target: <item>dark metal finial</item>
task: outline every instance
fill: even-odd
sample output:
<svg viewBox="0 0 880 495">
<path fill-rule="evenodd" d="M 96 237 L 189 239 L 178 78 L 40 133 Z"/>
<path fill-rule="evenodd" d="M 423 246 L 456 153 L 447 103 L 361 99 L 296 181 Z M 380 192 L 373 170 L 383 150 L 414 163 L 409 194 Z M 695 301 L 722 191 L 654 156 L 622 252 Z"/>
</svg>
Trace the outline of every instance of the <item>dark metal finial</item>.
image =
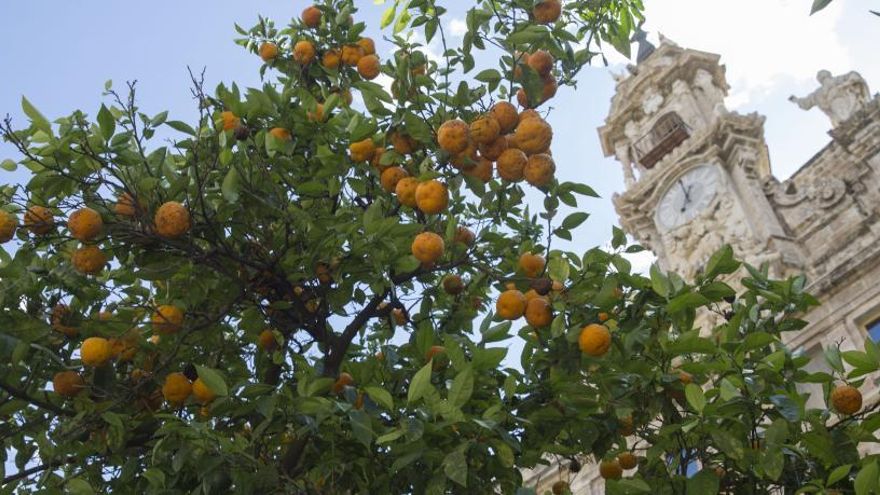
<svg viewBox="0 0 880 495">
<path fill-rule="evenodd" d="M 647 40 L 647 33 L 642 28 L 642 24 L 639 24 L 633 36 L 632 41 L 639 43 L 636 61 L 637 64 L 641 63 L 651 55 L 657 47 Z"/>
</svg>

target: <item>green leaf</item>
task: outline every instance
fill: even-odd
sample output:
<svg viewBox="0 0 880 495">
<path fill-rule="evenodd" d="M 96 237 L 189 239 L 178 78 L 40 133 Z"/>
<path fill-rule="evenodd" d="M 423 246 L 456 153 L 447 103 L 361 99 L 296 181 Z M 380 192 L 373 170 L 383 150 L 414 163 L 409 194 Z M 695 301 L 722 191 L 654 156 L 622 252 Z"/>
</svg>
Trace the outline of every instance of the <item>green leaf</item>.
<svg viewBox="0 0 880 495">
<path fill-rule="evenodd" d="M 568 279 L 570 272 L 570 266 L 567 260 L 555 252 L 550 258 L 548 266 L 548 275 L 553 281 L 564 282 Z"/>
<path fill-rule="evenodd" d="M 867 495 L 876 492 L 880 486 L 878 483 L 878 476 L 880 476 L 880 470 L 876 461 L 873 461 L 863 467 L 856 476 L 854 486 L 856 495 Z"/>
<path fill-rule="evenodd" d="M 424 396 L 427 392 L 430 386 L 430 381 L 433 363 L 433 358 L 416 373 L 408 389 L 408 403 L 411 404 Z"/>
<path fill-rule="evenodd" d="M 389 411 L 395 411 L 392 395 L 385 389 L 378 386 L 367 386 L 363 388 L 371 399 Z"/>
<path fill-rule="evenodd" d="M 372 427 L 369 415 L 363 411 L 359 410 L 352 410 L 349 414 L 351 423 L 353 436 L 366 447 L 369 448 L 373 440 L 373 434 Z"/>
<path fill-rule="evenodd" d="M 512 325 L 512 321 L 506 321 L 490 327 L 484 332 L 482 332 L 482 338 L 481 342 L 485 344 L 502 341 L 512 337 L 509 332 Z"/>
<path fill-rule="evenodd" d="M 782 473 L 784 466 L 784 458 L 783 453 L 780 447 L 773 447 L 768 449 L 762 454 L 761 466 L 768 477 L 772 480 L 778 480 Z"/>
<path fill-rule="evenodd" d="M 685 388 L 685 392 L 686 398 L 691 407 L 699 413 L 702 414 L 707 402 L 705 396 L 701 387 L 692 383 L 688 383 Z"/>
<path fill-rule="evenodd" d="M 466 455 L 463 449 L 459 448 L 447 454 L 443 461 L 444 474 L 452 481 L 464 487 L 467 487 L 467 472 L 468 468 Z"/>
<path fill-rule="evenodd" d="M 686 493 L 689 493 L 705 495 L 713 495 L 717 494 L 720 488 L 720 481 L 713 469 L 705 468 L 686 481 Z"/>
<path fill-rule="evenodd" d="M 196 136 L 197 134 L 195 130 L 192 127 L 185 123 L 180 121 L 169 121 L 164 123 L 165 124 L 180 132 L 188 134 L 192 136 Z"/>
<path fill-rule="evenodd" d="M 859 351 L 847 351 L 841 353 L 841 356 L 845 362 L 856 368 L 867 372 L 871 372 L 878 369 L 878 363 L 869 357 L 866 353 Z"/>
<path fill-rule="evenodd" d="M 219 371 L 200 365 L 196 365 L 198 376 L 212 392 L 221 397 L 229 395 L 226 383 L 223 377 Z"/>
<path fill-rule="evenodd" d="M 698 293 L 690 292 L 675 297 L 667 304 L 666 308 L 669 313 L 672 314 L 678 313 L 685 310 L 692 309 L 708 304 L 710 300 Z"/>
<path fill-rule="evenodd" d="M 105 105 L 102 105 L 97 115 L 97 118 L 101 133 L 105 140 L 108 140 L 114 135 L 116 124 L 115 118 Z"/>
<path fill-rule="evenodd" d="M 824 9 L 830 4 L 832 0 L 814 0 L 811 9 L 810 15 L 814 14 Z"/>
<path fill-rule="evenodd" d="M 223 196 L 227 201 L 232 203 L 237 202 L 239 195 L 240 178 L 237 169 L 234 167 L 230 167 L 221 185 L 221 191 Z"/>
<path fill-rule="evenodd" d="M 387 8 L 383 13 L 380 19 L 380 29 L 384 29 L 392 23 L 396 15 L 397 2 L 395 4 Z"/>
<path fill-rule="evenodd" d="M 852 468 L 852 464 L 847 464 L 838 467 L 833 470 L 829 475 L 826 482 L 826 486 L 832 486 L 839 481 L 845 478 L 850 472 Z"/>
<path fill-rule="evenodd" d="M 42 130 L 48 134 L 51 134 L 51 126 L 49 122 L 23 95 L 22 97 L 21 104 L 24 112 L 31 120 L 31 121 L 36 128 Z"/>
<path fill-rule="evenodd" d="M 71 495 L 91 495 L 95 494 L 95 493 L 91 485 L 86 481 L 82 479 L 78 478 L 73 478 L 68 480 L 65 484 L 66 491 Z"/>
<path fill-rule="evenodd" d="M 450 403 L 459 408 L 468 402 L 473 392 L 474 384 L 474 375 L 472 366 L 468 365 L 457 374 L 455 378 L 448 394 L 448 399 Z"/>
<path fill-rule="evenodd" d="M 0 167 L 4 168 L 3 169 L 11 172 L 16 170 L 17 166 L 16 162 L 10 159 L 4 159 L 1 164 L 0 162 Z"/>
<path fill-rule="evenodd" d="M 650 276 L 652 283 L 652 288 L 656 293 L 662 297 L 667 298 L 672 288 L 668 278 L 663 274 L 658 265 L 655 263 L 650 266 Z"/>
<path fill-rule="evenodd" d="M 701 294 L 711 301 L 716 302 L 728 297 L 737 295 L 734 289 L 724 282 L 717 281 L 711 283 L 700 289 L 700 294 Z"/>
<path fill-rule="evenodd" d="M 564 219 L 562 223 L 562 227 L 566 229 L 574 229 L 580 225 L 589 218 L 589 214 L 584 212 L 577 212 L 569 215 Z"/>
<path fill-rule="evenodd" d="M 495 69 L 486 69 L 474 76 L 476 80 L 486 83 L 496 83 L 502 79 L 501 74 Z"/>
</svg>

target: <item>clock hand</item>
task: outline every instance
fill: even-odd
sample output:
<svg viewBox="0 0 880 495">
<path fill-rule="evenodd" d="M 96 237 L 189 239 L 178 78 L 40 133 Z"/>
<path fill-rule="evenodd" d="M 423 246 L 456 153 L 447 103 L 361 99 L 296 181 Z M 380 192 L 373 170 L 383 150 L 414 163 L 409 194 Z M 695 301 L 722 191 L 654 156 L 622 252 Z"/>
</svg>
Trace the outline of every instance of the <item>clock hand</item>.
<svg viewBox="0 0 880 495">
<path fill-rule="evenodd" d="M 684 193 L 685 197 L 685 202 L 688 203 L 691 201 L 689 195 L 690 190 L 692 186 L 692 185 L 685 188 L 682 179 L 679 179 L 678 183 Z"/>
</svg>

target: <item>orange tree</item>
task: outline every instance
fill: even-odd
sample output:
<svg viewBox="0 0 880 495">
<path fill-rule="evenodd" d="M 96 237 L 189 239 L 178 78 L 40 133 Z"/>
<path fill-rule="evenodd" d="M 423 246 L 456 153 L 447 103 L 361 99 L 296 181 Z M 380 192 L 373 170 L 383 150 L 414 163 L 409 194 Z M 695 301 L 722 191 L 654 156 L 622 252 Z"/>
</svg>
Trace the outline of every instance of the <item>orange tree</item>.
<svg viewBox="0 0 880 495">
<path fill-rule="evenodd" d="M 395 50 L 382 60 L 350 0 L 330 0 L 308 8 L 282 30 L 264 18 L 237 41 L 264 61 L 261 71 L 272 80 L 259 89 L 220 85 L 210 96 L 194 76 L 200 118 L 194 125 L 139 111 L 132 86 L 122 95 L 111 89 L 93 121 L 80 111 L 51 122 L 23 99 L 30 126 L 16 131 L 7 118 L 1 132 L 23 155 L 3 168 L 25 167 L 33 173 L 26 184 L 4 186 L 0 238 L 14 247 L 0 264 L 0 406 L 4 493 L 191 493 L 526 493 L 520 469 L 554 461 L 564 468 L 552 490 L 563 494 L 586 456 L 600 463 L 610 493 L 763 493 L 776 487 L 820 491 L 832 486 L 864 493 L 877 487 L 878 464 L 856 452 L 857 443 L 871 439 L 879 417 L 861 409 L 860 379 L 878 368 L 878 349 L 828 353 L 835 374 L 805 372 L 806 358 L 785 349 L 780 335 L 804 325 L 797 317 L 814 301 L 803 292 L 804 278 L 775 282 L 751 266 L 739 297 L 720 279 L 739 269 L 728 248 L 716 254 L 693 285 L 654 269 L 649 277 L 631 273 L 623 233 L 615 231 L 612 253 L 595 248 L 582 255 L 551 248 L 553 239 L 570 239 L 587 214 L 558 215 L 558 209 L 594 192 L 586 185 L 556 181 L 551 150 L 552 128 L 538 108 L 592 59 L 600 41 L 624 50 L 642 12 L 639 0 L 494 0 L 469 9 L 462 46 L 450 47 L 443 32 L 444 7 L 431 0 L 396 1 L 381 18 Z M 838 411 L 807 409 L 797 384 L 820 383 Z M 399 35 L 411 29 L 444 45 L 438 60 L 427 59 L 425 48 Z M 526 343 L 516 368 L 505 366 L 505 341 L 519 335 Z M 697 313 L 725 315 L 710 337 L 693 329 Z M 533 216 L 523 202 L 526 187 L 544 194 L 543 212 Z M 179 133 L 168 147 L 152 139 L 172 129 Z M 499 63 L 479 72 L 475 66 L 495 54 Z M 852 380 L 832 390 L 835 378 Z"/>
</svg>

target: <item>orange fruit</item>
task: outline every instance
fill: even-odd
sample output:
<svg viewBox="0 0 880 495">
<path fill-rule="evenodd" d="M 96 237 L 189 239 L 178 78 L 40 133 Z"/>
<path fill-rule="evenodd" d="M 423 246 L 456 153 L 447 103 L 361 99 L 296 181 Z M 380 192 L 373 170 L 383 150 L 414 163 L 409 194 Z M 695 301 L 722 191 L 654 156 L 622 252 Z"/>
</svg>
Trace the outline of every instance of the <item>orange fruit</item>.
<svg viewBox="0 0 880 495">
<path fill-rule="evenodd" d="M 68 219 L 68 228 L 72 237 L 83 242 L 91 241 L 97 237 L 103 229 L 103 221 L 100 214 L 96 211 L 87 207 L 85 207 L 73 212 Z"/>
<path fill-rule="evenodd" d="M 618 420 L 619 431 L 621 435 L 626 436 L 630 436 L 635 432 L 633 416 L 629 415 Z"/>
<path fill-rule="evenodd" d="M 437 234 L 432 232 L 424 232 L 417 235 L 412 243 L 411 250 L 414 257 L 423 263 L 433 263 L 440 259 L 443 255 L 445 250 L 445 244 L 443 238 Z"/>
<path fill-rule="evenodd" d="M 302 21 L 307 27 L 312 28 L 316 28 L 320 25 L 322 17 L 322 13 L 320 9 L 313 5 L 303 10 L 301 17 Z"/>
<path fill-rule="evenodd" d="M 514 289 L 509 289 L 501 293 L 496 303 L 496 314 L 501 318 L 507 320 L 515 320 L 523 316 L 526 309 L 526 300 L 524 294 L 518 290 Z"/>
<path fill-rule="evenodd" d="M 454 238 L 454 242 L 462 244 L 469 247 L 473 245 L 476 238 L 474 233 L 468 228 L 463 226 L 459 226 L 456 231 Z"/>
<path fill-rule="evenodd" d="M 207 386 L 201 378 L 197 378 L 192 384 L 192 393 L 198 401 L 203 404 L 207 404 L 211 402 L 216 398 L 216 394 Z"/>
<path fill-rule="evenodd" d="M 77 249 L 71 256 L 71 261 L 74 268 L 80 273 L 93 275 L 101 271 L 107 262 L 107 258 L 98 246 L 94 245 L 86 245 Z"/>
<path fill-rule="evenodd" d="M 561 17 L 562 6 L 560 0 L 541 0 L 533 9 L 533 17 L 538 24 L 550 24 L 555 22 Z"/>
<path fill-rule="evenodd" d="M 547 76 L 552 70 L 554 63 L 553 57 L 545 50 L 537 50 L 529 56 L 527 64 L 541 76 Z"/>
<path fill-rule="evenodd" d="M 448 189 L 444 184 L 437 180 L 431 180 L 421 183 L 416 187 L 415 197 L 418 209 L 427 214 L 437 214 L 443 211 L 448 207 L 449 199 Z"/>
<path fill-rule="evenodd" d="M 556 79 L 551 75 L 547 75 L 542 78 L 543 83 L 542 90 L 542 96 L 541 101 L 542 103 L 547 101 L 555 96 L 558 90 L 558 83 Z"/>
<path fill-rule="evenodd" d="M 407 321 L 407 316 L 405 312 L 401 308 L 397 308 L 392 311 L 392 316 L 395 324 L 399 326 L 405 325 Z"/>
<path fill-rule="evenodd" d="M 513 76 L 513 81 L 521 81 L 523 73 L 523 67 L 528 66 L 529 54 L 524 52 L 516 51 L 513 58 L 514 65 Z"/>
<path fill-rule="evenodd" d="M 425 359 L 427 361 L 429 361 L 436 356 L 445 353 L 445 347 L 440 345 L 434 345 L 426 352 Z"/>
<path fill-rule="evenodd" d="M 443 150 L 454 155 L 465 151 L 470 143 L 469 131 L 469 127 L 464 121 L 458 120 L 450 120 L 443 123 L 438 130 L 438 143 Z"/>
<path fill-rule="evenodd" d="M 373 40 L 369 37 L 365 37 L 360 39 L 357 43 L 363 51 L 364 55 L 368 55 L 367 56 L 376 54 L 375 44 Z"/>
<path fill-rule="evenodd" d="M 371 80 L 375 79 L 381 73 L 381 65 L 377 55 L 365 55 L 358 60 L 357 67 L 358 72 L 364 79 Z"/>
<path fill-rule="evenodd" d="M 233 112 L 229 111 L 223 111 L 220 115 L 221 117 L 222 127 L 224 131 L 233 130 L 240 126 L 240 118 L 236 116 Z"/>
<path fill-rule="evenodd" d="M 264 62 L 269 62 L 275 59 L 278 55 L 279 50 L 276 44 L 269 42 L 265 42 L 260 45 L 259 50 L 259 55 Z"/>
<path fill-rule="evenodd" d="M 185 234 L 189 231 L 191 224 L 190 216 L 188 211 L 185 206 L 178 202 L 170 201 L 160 206 L 155 215 L 154 222 L 157 234 L 165 238 L 178 238 Z"/>
<path fill-rule="evenodd" d="M 324 122 L 324 105 L 321 103 L 316 103 L 315 110 L 307 112 L 307 118 L 312 122 Z"/>
<path fill-rule="evenodd" d="M 527 109 L 520 113 L 520 122 L 531 119 L 538 119 L 543 120 L 543 118 L 538 110 L 532 109 Z"/>
<path fill-rule="evenodd" d="M 513 131 L 519 123 L 520 117 L 515 106 L 509 102 L 503 101 L 495 104 L 490 111 L 490 115 L 495 118 L 499 125 L 501 134 L 507 134 Z"/>
<path fill-rule="evenodd" d="M 307 40 L 301 40 L 294 45 L 293 52 L 293 57 L 294 61 L 302 65 L 307 65 L 314 61 L 316 57 L 316 52 L 313 43 Z"/>
<path fill-rule="evenodd" d="M 346 65 L 353 66 L 357 66 L 358 62 L 364 55 L 363 48 L 358 45 L 350 45 L 352 44 L 343 46 L 342 51 L 342 62 Z"/>
<path fill-rule="evenodd" d="M 134 359 L 138 349 L 138 343 L 140 336 L 136 329 L 132 329 L 122 336 L 115 338 L 110 338 L 109 341 L 112 352 L 112 356 L 122 362 L 129 362 Z"/>
<path fill-rule="evenodd" d="M 599 312 L 597 316 L 600 322 L 604 322 L 610 319 L 610 315 L 606 312 Z"/>
<path fill-rule="evenodd" d="M 683 384 L 687 385 L 693 382 L 693 377 L 690 373 L 683 371 L 679 371 L 678 374 L 679 381 Z"/>
<path fill-rule="evenodd" d="M 838 412 L 845 415 L 851 415 L 856 413 L 862 408 L 862 393 L 856 388 L 849 385 L 839 385 L 831 392 L 831 400 L 833 408 Z"/>
<path fill-rule="evenodd" d="M 415 150 L 417 144 L 412 137 L 399 131 L 395 130 L 390 133 L 389 137 L 393 147 L 399 153 L 403 155 L 412 154 Z"/>
<path fill-rule="evenodd" d="M 453 155 L 450 158 L 450 162 L 456 169 L 465 170 L 476 166 L 479 157 L 476 144 L 472 141 L 469 141 L 464 151 Z"/>
<path fill-rule="evenodd" d="M 542 297 L 535 289 L 529 289 L 524 295 L 526 299 L 527 306 L 528 308 L 528 303 L 533 299 L 537 298 Z"/>
<path fill-rule="evenodd" d="M 547 185 L 554 179 L 556 167 L 552 157 L 544 153 L 539 153 L 529 157 L 523 171 L 524 177 L 528 183 L 536 187 L 543 187 Z"/>
<path fill-rule="evenodd" d="M 383 188 L 386 192 L 391 193 L 395 192 L 398 182 L 409 175 L 407 171 L 401 167 L 395 166 L 385 169 L 381 174 L 380 181 Z"/>
<path fill-rule="evenodd" d="M 457 295 L 463 292 L 465 288 L 465 286 L 460 276 L 452 274 L 453 275 L 448 275 L 443 279 L 442 284 L 444 291 L 448 294 L 453 295 Z"/>
<path fill-rule="evenodd" d="M 376 147 L 371 137 L 360 141 L 354 142 L 349 145 L 350 154 L 352 161 L 360 163 L 361 162 L 365 162 L 373 158 L 376 151 Z"/>
<path fill-rule="evenodd" d="M 518 263 L 520 269 L 528 278 L 534 278 L 540 275 L 543 271 L 546 263 L 544 257 L 542 256 L 530 253 L 525 253 L 520 256 Z"/>
<path fill-rule="evenodd" d="M 333 391 L 336 395 L 344 391 L 345 387 L 350 386 L 354 383 L 354 379 L 350 374 L 346 372 L 342 372 L 334 383 L 333 387 Z"/>
<path fill-rule="evenodd" d="M 494 166 L 493 162 L 483 157 L 479 157 L 476 163 L 476 165 L 470 168 L 464 169 L 463 174 L 474 177 L 486 183 L 492 180 L 493 176 Z"/>
<path fill-rule="evenodd" d="M 382 165 L 382 159 L 385 152 L 386 151 L 384 147 L 376 147 L 374 150 L 373 155 L 370 161 L 371 165 L 377 169 L 380 173 L 389 167 L 391 165 Z"/>
<path fill-rule="evenodd" d="M 122 193 L 117 197 L 117 201 L 114 206 L 114 213 L 117 215 L 127 217 L 134 217 L 136 214 L 135 199 L 128 193 Z"/>
<path fill-rule="evenodd" d="M 279 127 L 275 127 L 270 130 L 269 133 L 271 135 L 275 138 L 281 141 L 292 141 L 292 136 L 291 132 L 287 129 Z"/>
<path fill-rule="evenodd" d="M 99 337 L 91 337 L 84 340 L 80 349 L 80 356 L 82 361 L 85 366 L 94 367 L 100 367 L 107 363 L 112 358 L 112 347 L 107 339 Z"/>
<path fill-rule="evenodd" d="M 269 329 L 264 329 L 259 335 L 258 339 L 259 345 L 262 350 L 266 352 L 272 352 L 278 347 L 276 339 L 273 331 Z"/>
<path fill-rule="evenodd" d="M 525 317 L 528 324 L 533 327 L 540 328 L 548 326 L 552 323 L 553 317 L 552 310 L 550 305 L 546 298 L 538 296 L 533 298 L 527 302 L 525 312 Z"/>
<path fill-rule="evenodd" d="M 636 467 L 638 463 L 638 458 L 633 454 L 629 452 L 623 452 L 618 455 L 617 460 L 620 466 L 623 470 L 627 470 L 632 469 Z"/>
<path fill-rule="evenodd" d="M 13 238 L 18 225 L 17 218 L 13 214 L 0 210 L 0 243 L 3 243 L 7 242 Z"/>
<path fill-rule="evenodd" d="M 570 485 L 566 482 L 561 480 L 556 482 L 552 485 L 551 490 L 553 495 L 562 495 L 569 491 L 570 491 Z"/>
<path fill-rule="evenodd" d="M 497 160 L 500 156 L 508 147 L 507 137 L 503 136 L 500 136 L 491 142 L 486 144 L 481 144 L 478 148 L 481 156 L 492 161 Z"/>
<path fill-rule="evenodd" d="M 549 150 L 552 140 L 553 134 L 551 126 L 541 118 L 529 118 L 520 122 L 516 129 L 515 138 L 518 147 L 524 152 L 529 155 L 544 153 Z"/>
<path fill-rule="evenodd" d="M 616 480 L 622 478 L 623 470 L 617 459 L 606 461 L 602 461 L 600 464 L 599 469 L 601 477 L 605 479 L 611 479 Z"/>
<path fill-rule="evenodd" d="M 509 148 L 502 153 L 497 162 L 498 175 L 503 179 L 513 182 L 517 182 L 523 180 L 525 166 L 528 162 L 528 158 L 524 152 L 517 149 Z"/>
<path fill-rule="evenodd" d="M 501 130 L 500 125 L 496 118 L 490 115 L 477 118 L 469 127 L 470 138 L 479 145 L 482 144 L 488 144 L 495 141 L 499 137 Z"/>
<path fill-rule="evenodd" d="M 151 323 L 154 331 L 160 334 L 170 334 L 178 332 L 182 325 L 184 318 L 184 313 L 182 309 L 172 305 L 160 305 L 151 317 Z"/>
<path fill-rule="evenodd" d="M 192 385 L 187 377 L 182 373 L 177 372 L 167 375 L 162 388 L 162 394 L 167 402 L 173 405 L 182 405 L 192 393 Z"/>
<path fill-rule="evenodd" d="M 54 227 L 54 217 L 49 209 L 38 205 L 32 205 L 26 212 L 24 216 L 24 227 L 28 229 L 33 233 L 39 235 L 45 235 L 52 231 Z"/>
<path fill-rule="evenodd" d="M 608 329 L 604 325 L 596 324 L 589 324 L 582 329 L 578 340 L 578 344 L 582 353 L 595 357 L 599 357 L 603 356 L 609 351 L 611 343 L 611 335 Z"/>
<path fill-rule="evenodd" d="M 339 51 L 334 49 L 331 49 L 324 53 L 322 60 L 322 64 L 325 68 L 330 69 L 337 69 L 341 62 L 341 55 Z"/>
<path fill-rule="evenodd" d="M 400 203 L 406 206 L 413 208 L 417 207 L 416 194 L 417 187 L 419 186 L 419 180 L 413 177 L 405 177 L 399 180 L 395 188 L 395 193 L 397 196 Z"/>
<path fill-rule="evenodd" d="M 85 383 L 81 375 L 74 371 L 67 370 L 55 374 L 53 378 L 53 388 L 56 393 L 66 398 L 73 398 L 85 389 Z"/>
<path fill-rule="evenodd" d="M 78 333 L 78 329 L 72 325 L 74 318 L 72 313 L 66 305 L 59 303 L 53 308 L 50 319 L 53 329 L 69 337 L 75 337 Z"/>
</svg>

